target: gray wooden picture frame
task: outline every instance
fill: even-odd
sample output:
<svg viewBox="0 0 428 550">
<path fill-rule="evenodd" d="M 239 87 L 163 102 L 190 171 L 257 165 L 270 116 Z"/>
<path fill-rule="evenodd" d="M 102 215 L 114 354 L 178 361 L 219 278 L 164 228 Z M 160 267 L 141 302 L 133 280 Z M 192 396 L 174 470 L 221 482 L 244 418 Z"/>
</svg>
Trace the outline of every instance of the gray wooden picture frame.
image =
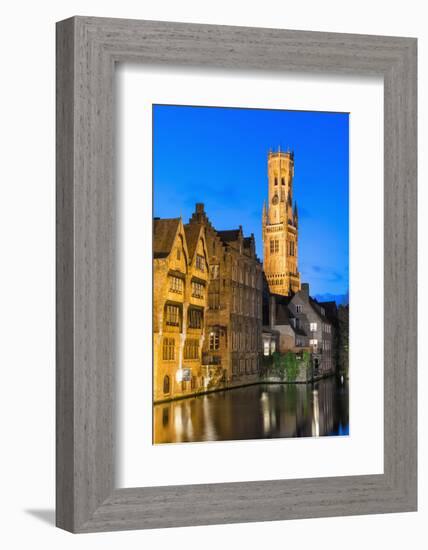
<svg viewBox="0 0 428 550">
<path fill-rule="evenodd" d="M 346 515 L 413 511 L 417 509 L 417 205 L 417 41 L 413 38 L 359 35 L 81 17 L 76 17 L 57 23 L 57 368 L 56 525 L 71 532 L 85 532 L 277 520 Z M 341 477 L 118 489 L 114 484 L 115 452 L 115 209 L 114 154 L 114 71 L 116 62 L 221 68 L 256 71 L 334 72 L 341 74 L 381 75 L 384 80 L 384 467 L 384 474 Z"/>
</svg>

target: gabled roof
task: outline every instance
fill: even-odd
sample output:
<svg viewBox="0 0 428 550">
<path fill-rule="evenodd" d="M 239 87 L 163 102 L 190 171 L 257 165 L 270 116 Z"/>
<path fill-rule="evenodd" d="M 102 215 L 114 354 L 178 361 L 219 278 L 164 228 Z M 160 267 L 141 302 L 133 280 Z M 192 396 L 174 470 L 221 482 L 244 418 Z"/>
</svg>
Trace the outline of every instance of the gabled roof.
<svg viewBox="0 0 428 550">
<path fill-rule="evenodd" d="M 243 240 L 244 249 L 245 248 L 251 248 L 251 246 L 253 239 L 252 237 L 245 237 Z"/>
<path fill-rule="evenodd" d="M 192 261 L 194 254 L 196 250 L 198 241 L 202 228 L 202 226 L 198 224 L 186 224 L 184 227 L 187 245 L 189 256 L 189 260 Z"/>
<path fill-rule="evenodd" d="M 165 258 L 170 254 L 181 218 L 159 219 L 155 218 L 153 222 L 153 258 Z"/>
</svg>

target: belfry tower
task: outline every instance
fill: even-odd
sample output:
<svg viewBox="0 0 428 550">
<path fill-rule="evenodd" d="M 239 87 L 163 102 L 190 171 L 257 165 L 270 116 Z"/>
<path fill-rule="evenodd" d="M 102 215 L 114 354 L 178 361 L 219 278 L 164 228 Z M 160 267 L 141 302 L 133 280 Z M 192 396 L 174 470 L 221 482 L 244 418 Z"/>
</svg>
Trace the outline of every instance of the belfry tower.
<svg viewBox="0 0 428 550">
<path fill-rule="evenodd" d="M 264 261 L 264 270 L 270 290 L 274 294 L 288 295 L 292 292 L 297 292 L 301 289 L 300 276 L 298 269 L 298 216 L 296 203 L 293 202 L 294 152 L 282 152 L 278 148 L 278 152 L 268 152 L 268 206 L 263 205 L 262 223 L 263 227 Z"/>
</svg>

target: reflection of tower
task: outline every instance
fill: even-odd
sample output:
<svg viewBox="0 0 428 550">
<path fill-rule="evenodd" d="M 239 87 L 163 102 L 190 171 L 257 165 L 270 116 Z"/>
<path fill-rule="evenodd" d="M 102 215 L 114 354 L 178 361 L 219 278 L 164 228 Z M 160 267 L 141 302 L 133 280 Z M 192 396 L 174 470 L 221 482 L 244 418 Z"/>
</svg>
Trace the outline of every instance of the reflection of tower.
<svg viewBox="0 0 428 550">
<path fill-rule="evenodd" d="M 277 294 L 287 295 L 291 292 L 296 292 L 300 290 L 300 276 L 297 263 L 298 253 L 298 220 L 297 205 L 293 203 L 294 152 L 282 152 L 278 149 L 278 152 L 269 152 L 268 159 L 268 207 L 264 203 L 262 216 L 264 252 L 264 270 L 270 291 Z"/>
</svg>

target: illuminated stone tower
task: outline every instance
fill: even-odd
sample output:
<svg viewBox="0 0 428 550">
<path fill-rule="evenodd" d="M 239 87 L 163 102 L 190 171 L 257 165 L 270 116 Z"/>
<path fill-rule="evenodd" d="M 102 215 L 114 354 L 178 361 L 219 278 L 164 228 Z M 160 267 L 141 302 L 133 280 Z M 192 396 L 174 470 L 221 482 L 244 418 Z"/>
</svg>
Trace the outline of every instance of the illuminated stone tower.
<svg viewBox="0 0 428 550">
<path fill-rule="evenodd" d="M 282 152 L 278 149 L 278 152 L 268 152 L 268 207 L 264 203 L 262 216 L 264 252 L 264 270 L 270 291 L 277 294 L 284 295 L 299 291 L 301 287 L 300 276 L 298 269 L 298 216 L 296 202 L 293 207 L 294 152 Z"/>
</svg>

